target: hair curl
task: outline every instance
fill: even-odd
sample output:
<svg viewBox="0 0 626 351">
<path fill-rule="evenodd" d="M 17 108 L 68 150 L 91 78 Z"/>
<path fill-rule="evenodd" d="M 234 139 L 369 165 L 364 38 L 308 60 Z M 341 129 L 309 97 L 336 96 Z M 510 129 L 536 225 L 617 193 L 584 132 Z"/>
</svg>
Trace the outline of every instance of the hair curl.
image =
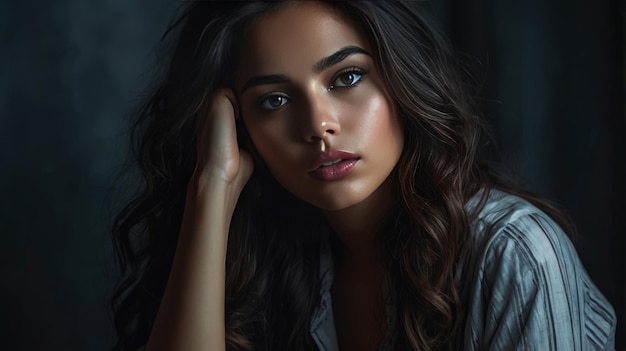
<svg viewBox="0 0 626 351">
<path fill-rule="evenodd" d="M 436 350 L 451 348 L 463 317 L 463 308 L 454 281 L 455 263 L 468 234 L 472 214 L 465 211 L 465 202 L 480 189 L 498 188 L 525 197 L 550 215 L 570 233 L 574 231 L 567 217 L 550 204 L 510 185 L 503 177 L 494 175 L 478 156 L 485 126 L 473 105 L 472 91 L 467 87 L 468 78 L 456 60 L 449 44 L 427 21 L 418 3 L 398 1 L 341 1 L 328 3 L 350 18 L 369 39 L 375 62 L 404 127 L 405 146 L 393 176 L 399 200 L 382 236 L 383 251 L 390 289 L 397 313 L 393 333 L 397 349 Z M 281 4 L 277 2 L 221 2 L 204 1 L 192 3 L 168 31 L 179 31 L 166 76 L 139 113 L 132 127 L 133 159 L 143 175 L 143 189 L 115 218 L 113 232 L 122 278 L 112 299 L 118 339 L 115 350 L 135 350 L 146 342 L 166 285 L 175 250 L 184 207 L 187 183 L 195 165 L 195 129 L 198 112 L 204 100 L 218 87 L 233 87 L 233 73 L 237 68 L 239 46 L 248 27 L 258 18 L 276 10 Z M 309 333 L 310 317 L 319 301 L 319 246 L 332 235 L 319 210 L 293 197 L 274 180 L 260 160 L 256 160 L 254 173 L 242 193 L 231 223 L 227 256 L 226 293 L 226 340 L 228 350 L 306 350 L 316 348 Z M 243 128 L 239 127 L 240 143 L 248 142 Z"/>
</svg>

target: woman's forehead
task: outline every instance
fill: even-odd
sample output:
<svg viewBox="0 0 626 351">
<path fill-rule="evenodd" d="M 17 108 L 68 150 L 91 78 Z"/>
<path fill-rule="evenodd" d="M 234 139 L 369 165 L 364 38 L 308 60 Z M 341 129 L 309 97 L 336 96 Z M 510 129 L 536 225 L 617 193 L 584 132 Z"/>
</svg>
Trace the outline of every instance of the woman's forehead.
<svg viewBox="0 0 626 351">
<path fill-rule="evenodd" d="M 244 41 L 242 49 L 240 77 L 261 74 L 288 74 L 292 71 L 299 71 L 304 67 L 314 67 L 319 60 L 332 54 L 345 47 L 354 46 L 370 51 L 369 45 L 365 37 L 347 17 L 333 9 L 330 5 L 315 1 L 299 1 L 287 3 L 278 10 L 264 17 L 252 24 Z"/>
</svg>

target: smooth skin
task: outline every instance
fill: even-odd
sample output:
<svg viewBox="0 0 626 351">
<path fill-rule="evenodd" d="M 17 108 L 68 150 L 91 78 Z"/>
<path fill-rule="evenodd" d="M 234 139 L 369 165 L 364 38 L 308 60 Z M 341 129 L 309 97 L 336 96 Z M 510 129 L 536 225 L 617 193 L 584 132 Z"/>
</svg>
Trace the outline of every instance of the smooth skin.
<svg viewBox="0 0 626 351">
<path fill-rule="evenodd" d="M 290 192 L 304 201 L 345 219 L 348 210 L 356 211 L 358 219 L 362 217 L 357 208 L 369 202 L 378 203 L 379 197 L 370 198 L 385 181 L 397 163 L 403 146 L 403 132 L 370 53 L 371 49 L 367 39 L 339 14 L 328 10 L 325 4 L 314 2 L 286 4 L 281 11 L 258 21 L 253 27 L 243 47 L 241 67 L 237 78 L 243 119 L 253 144 L 275 178 Z M 331 181 L 320 180 L 310 174 L 311 163 L 321 154 L 319 139 L 324 138 L 326 150 L 346 151 L 359 157 L 356 168 L 345 177 Z M 328 60 L 338 54 L 344 53 L 334 61 Z M 279 77 L 263 81 L 261 77 Z"/>
<path fill-rule="evenodd" d="M 287 3 L 279 10 L 254 23 L 244 45 L 243 62 L 237 76 L 237 87 L 242 117 L 254 146 L 276 179 L 293 194 L 323 210 L 330 224 L 345 246 L 344 264 L 336 267 L 333 288 L 333 310 L 341 350 L 376 350 L 386 330 L 385 301 L 387 295 L 378 234 L 393 201 L 390 177 L 403 148 L 403 130 L 371 57 L 369 43 L 351 22 L 322 3 L 307 1 Z M 205 118 L 199 126 L 197 167 L 189 182 L 184 217 L 170 278 L 148 344 L 147 350 L 225 350 L 224 304 L 226 251 L 229 224 L 238 198 L 253 169 L 250 155 L 239 148 L 236 141 L 234 92 L 220 90 L 210 100 Z M 347 176 L 325 182 L 310 175 L 310 165 L 321 153 L 319 140 L 324 138 L 327 149 L 350 152 L 359 158 L 357 164 Z M 326 59 L 348 47 L 360 49 L 330 63 Z M 269 76 L 282 78 L 282 82 L 267 84 L 267 80 L 251 78 Z"/>
</svg>

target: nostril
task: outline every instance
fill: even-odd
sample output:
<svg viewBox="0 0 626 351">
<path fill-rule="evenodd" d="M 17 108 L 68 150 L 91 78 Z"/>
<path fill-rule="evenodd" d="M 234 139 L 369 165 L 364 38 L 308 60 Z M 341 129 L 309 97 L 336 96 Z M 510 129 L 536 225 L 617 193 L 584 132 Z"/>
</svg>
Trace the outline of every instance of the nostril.
<svg viewBox="0 0 626 351">
<path fill-rule="evenodd" d="M 319 143 L 322 139 L 321 137 L 314 135 L 313 136 L 309 136 L 311 137 L 307 140 L 309 143 Z"/>
<path fill-rule="evenodd" d="M 320 121 L 318 125 L 310 124 L 306 126 L 305 134 L 304 134 L 306 142 L 319 142 L 319 140 L 324 138 L 330 135 L 337 135 L 340 130 L 338 125 L 332 122 L 324 121 Z"/>
</svg>

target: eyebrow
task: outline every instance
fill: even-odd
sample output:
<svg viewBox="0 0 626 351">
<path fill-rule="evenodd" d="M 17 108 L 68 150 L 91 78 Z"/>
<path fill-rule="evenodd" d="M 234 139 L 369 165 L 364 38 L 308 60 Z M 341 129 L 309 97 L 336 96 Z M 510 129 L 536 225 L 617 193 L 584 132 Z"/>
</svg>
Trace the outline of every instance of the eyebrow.
<svg viewBox="0 0 626 351">
<path fill-rule="evenodd" d="M 314 65 L 312 69 L 315 73 L 319 73 L 330 67 L 335 65 L 354 54 L 364 54 L 370 56 L 372 55 L 364 49 L 357 46 L 345 46 L 329 56 L 323 58 L 316 63 Z M 271 75 L 254 76 L 245 83 L 240 92 L 241 95 L 242 93 L 249 88 L 260 85 L 272 84 L 288 83 L 292 81 L 286 76 L 281 74 L 273 74 Z"/>
<path fill-rule="evenodd" d="M 241 94 L 250 87 L 267 84 L 272 84 L 287 83 L 291 81 L 287 76 L 278 74 L 273 74 L 275 75 L 270 75 L 256 76 L 249 79 L 244 85 L 241 90 L 240 94 Z"/>
<path fill-rule="evenodd" d="M 313 70 L 315 73 L 319 73 L 328 68 L 344 60 L 348 57 L 354 54 L 365 54 L 371 56 L 367 51 L 362 48 L 355 46 L 347 46 L 340 49 L 334 53 L 329 56 L 324 58 L 319 61 L 313 66 Z"/>
</svg>

